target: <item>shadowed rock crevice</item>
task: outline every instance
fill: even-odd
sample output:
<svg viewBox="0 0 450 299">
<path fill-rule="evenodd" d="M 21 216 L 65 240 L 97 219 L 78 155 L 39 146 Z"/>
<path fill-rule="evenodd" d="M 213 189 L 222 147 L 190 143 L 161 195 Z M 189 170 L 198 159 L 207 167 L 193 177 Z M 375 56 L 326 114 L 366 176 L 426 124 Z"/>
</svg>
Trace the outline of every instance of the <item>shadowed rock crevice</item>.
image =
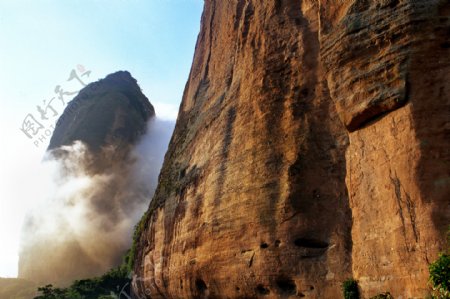
<svg viewBox="0 0 450 299">
<path fill-rule="evenodd" d="M 268 295 L 270 294 L 270 290 L 268 288 L 261 284 L 258 284 L 256 288 L 256 293 L 260 295 Z"/>
<path fill-rule="evenodd" d="M 195 282 L 196 288 L 199 294 L 202 295 L 206 292 L 207 288 L 206 283 L 201 279 L 196 279 Z"/>
<path fill-rule="evenodd" d="M 297 287 L 295 283 L 292 279 L 281 277 L 276 280 L 276 284 L 279 291 L 279 294 L 283 296 L 290 295 L 296 295 L 297 293 Z"/>
<path fill-rule="evenodd" d="M 310 248 L 314 248 L 323 249 L 328 247 L 329 246 L 327 242 L 324 242 L 316 239 L 310 238 L 298 238 L 294 240 L 294 242 L 295 246 L 299 247 Z"/>
<path fill-rule="evenodd" d="M 434 246 L 423 246 L 423 254 L 428 260 L 435 252 L 443 250 L 447 246 L 446 241 L 448 231 L 450 208 L 448 197 L 450 193 L 450 179 L 448 173 L 450 165 L 450 136 L 449 123 L 450 99 L 450 50 L 446 45 L 450 44 L 450 2 L 443 0 L 431 2 L 426 8 L 428 12 L 427 19 L 416 29 L 417 39 L 426 41 L 426 43 L 417 43 L 415 52 L 411 59 L 410 72 L 411 115 L 415 134 L 421 153 L 415 169 L 415 176 L 420 195 L 420 201 L 415 200 L 415 194 L 405 189 L 405 200 L 411 219 L 411 223 L 414 223 L 416 240 L 423 244 L 426 238 L 432 238 L 436 242 Z M 421 207 L 423 203 L 431 205 L 432 211 L 429 218 L 433 224 L 435 231 L 424 228 L 424 224 L 421 219 Z"/>
<path fill-rule="evenodd" d="M 236 109 L 232 106 L 227 112 L 227 117 L 226 126 L 224 130 L 223 136 L 224 136 L 222 143 L 221 157 L 221 161 L 219 169 L 218 180 L 216 187 L 215 204 L 217 207 L 220 203 L 220 201 L 223 194 L 223 190 L 228 162 L 229 158 L 230 151 L 230 147 L 232 143 L 233 137 L 233 129 L 236 118 Z"/>
</svg>

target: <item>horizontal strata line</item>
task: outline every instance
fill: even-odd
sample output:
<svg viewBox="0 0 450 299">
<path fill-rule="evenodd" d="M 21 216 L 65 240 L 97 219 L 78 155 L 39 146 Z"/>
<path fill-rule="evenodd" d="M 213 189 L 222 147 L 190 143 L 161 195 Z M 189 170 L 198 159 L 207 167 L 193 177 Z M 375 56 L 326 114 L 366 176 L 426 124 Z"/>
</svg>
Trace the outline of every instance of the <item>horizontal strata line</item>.
<svg viewBox="0 0 450 299">
<path fill-rule="evenodd" d="M 426 16 L 420 15 L 420 12 L 416 12 L 408 15 L 407 16 L 381 19 L 382 20 L 380 23 L 380 19 L 376 19 L 371 22 L 367 23 L 365 26 L 361 26 L 361 29 L 356 32 L 349 32 L 347 23 L 351 22 L 346 20 L 346 24 L 341 23 L 340 26 L 327 35 L 321 35 L 324 36 L 321 40 L 321 49 L 326 53 L 334 49 L 336 44 L 346 37 L 350 38 L 355 38 L 361 35 L 366 35 L 368 31 L 372 32 L 378 27 L 383 27 L 381 26 L 396 24 L 395 27 L 390 28 L 388 32 L 400 32 L 409 29 L 415 24 L 427 21 L 432 18 Z M 417 18 L 411 17 L 415 15 L 419 16 Z M 367 41 L 367 38 L 362 39 Z M 382 33 L 378 35 L 383 35 Z"/>
<path fill-rule="evenodd" d="M 370 28 L 370 26 L 366 26 L 366 27 L 357 33 L 350 33 L 350 34 L 343 29 L 341 30 L 337 29 L 336 31 L 339 31 L 340 35 L 334 38 L 331 36 L 326 36 L 322 39 L 323 43 L 321 43 L 321 50 L 324 54 L 328 54 L 333 57 L 338 55 L 332 53 L 335 53 L 336 44 L 342 44 L 344 40 L 350 40 L 357 39 L 360 41 L 358 45 L 362 45 L 360 44 L 365 41 L 371 42 L 369 41 L 376 39 L 374 36 L 368 36 L 368 32 L 369 33 L 373 32 L 373 28 Z M 375 37 L 379 37 L 385 35 L 393 35 L 397 32 L 400 32 L 414 29 L 414 25 L 415 25 L 419 22 L 424 22 L 430 19 L 416 20 L 411 20 L 411 19 L 394 27 L 389 29 L 386 33 L 380 33 Z M 359 38 L 362 36 L 363 38 Z"/>
</svg>

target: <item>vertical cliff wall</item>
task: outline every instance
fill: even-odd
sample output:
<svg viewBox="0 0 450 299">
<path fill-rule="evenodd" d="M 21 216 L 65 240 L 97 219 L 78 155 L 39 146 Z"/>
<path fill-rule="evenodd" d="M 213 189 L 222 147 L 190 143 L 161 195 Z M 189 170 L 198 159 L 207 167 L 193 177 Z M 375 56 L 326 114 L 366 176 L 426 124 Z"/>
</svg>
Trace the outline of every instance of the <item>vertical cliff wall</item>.
<svg viewBox="0 0 450 299">
<path fill-rule="evenodd" d="M 386 290 L 397 296 L 412 297 L 425 297 L 427 288 L 428 264 L 436 259 L 437 252 L 445 248 L 445 233 L 450 223 L 449 161 L 450 89 L 450 3 L 446 1 L 358 1 L 322 6 L 323 11 L 334 6 L 330 14 L 322 16 L 322 58 L 327 67 L 327 79 L 331 94 L 341 119 L 349 131 L 350 143 L 346 153 L 346 182 L 353 216 L 352 239 L 352 264 L 353 276 L 358 279 L 364 297 Z"/>
<path fill-rule="evenodd" d="M 205 4 L 195 55 L 176 126 L 160 177 L 158 188 L 143 222 L 135 263 L 134 290 L 139 295 L 154 298 L 245 298 L 274 297 L 341 298 L 340 284 L 351 276 L 359 281 L 363 298 L 387 291 L 397 296 L 418 297 L 427 293 L 427 265 L 445 245 L 445 231 L 450 219 L 448 196 L 449 176 L 448 130 L 449 118 L 449 4 L 445 1 L 380 0 L 376 1 L 277 0 L 265 1 L 236 0 L 232 1 L 207 0 Z"/>
</svg>

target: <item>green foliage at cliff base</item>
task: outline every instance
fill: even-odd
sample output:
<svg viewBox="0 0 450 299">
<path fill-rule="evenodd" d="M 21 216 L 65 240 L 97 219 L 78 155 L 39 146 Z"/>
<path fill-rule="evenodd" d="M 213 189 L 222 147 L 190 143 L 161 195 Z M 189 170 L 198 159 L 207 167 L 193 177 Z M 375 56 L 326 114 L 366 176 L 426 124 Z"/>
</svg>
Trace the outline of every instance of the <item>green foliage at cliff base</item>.
<svg viewBox="0 0 450 299">
<path fill-rule="evenodd" d="M 345 281 L 344 281 L 342 285 L 342 287 L 343 295 L 344 299 L 358 299 L 360 298 L 359 293 L 357 281 L 353 279 L 349 279 Z"/>
<path fill-rule="evenodd" d="M 128 268 L 125 264 L 108 272 L 100 277 L 75 281 L 69 288 L 56 288 L 51 285 L 47 285 L 37 289 L 41 294 L 33 299 L 95 299 L 118 298 L 122 294 L 130 294 L 131 279 L 129 273 Z"/>
<path fill-rule="evenodd" d="M 429 268 L 430 276 L 429 280 L 432 288 L 433 289 L 432 298 L 441 299 L 446 299 L 450 298 L 450 254 L 440 254 L 438 259 L 434 263 L 430 264 Z"/>
</svg>

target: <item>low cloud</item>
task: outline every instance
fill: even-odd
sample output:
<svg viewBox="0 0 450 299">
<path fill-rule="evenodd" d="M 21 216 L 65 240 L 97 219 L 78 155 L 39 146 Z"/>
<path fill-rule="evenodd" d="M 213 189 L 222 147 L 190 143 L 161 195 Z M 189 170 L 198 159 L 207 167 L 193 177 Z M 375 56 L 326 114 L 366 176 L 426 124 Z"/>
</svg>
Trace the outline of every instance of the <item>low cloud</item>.
<svg viewBox="0 0 450 299">
<path fill-rule="evenodd" d="M 156 187 L 158 176 L 174 126 L 174 122 L 158 119 L 149 120 L 146 133 L 136 145 L 130 149 L 126 159 L 122 161 L 115 161 L 114 149 L 104 148 L 100 153 L 92 154 L 85 145 L 78 140 L 70 146 L 64 146 L 47 154 L 39 169 L 39 187 L 32 192 L 28 192 L 28 196 L 32 196 L 36 203 L 28 214 L 22 232 L 19 268 L 19 276 L 40 283 L 52 283 L 63 286 L 73 280 L 99 275 L 119 264 L 126 250 L 130 247 L 133 228 L 147 208 Z M 108 160 L 107 168 L 103 165 Z M 94 165 L 96 170 L 92 171 Z"/>
</svg>

